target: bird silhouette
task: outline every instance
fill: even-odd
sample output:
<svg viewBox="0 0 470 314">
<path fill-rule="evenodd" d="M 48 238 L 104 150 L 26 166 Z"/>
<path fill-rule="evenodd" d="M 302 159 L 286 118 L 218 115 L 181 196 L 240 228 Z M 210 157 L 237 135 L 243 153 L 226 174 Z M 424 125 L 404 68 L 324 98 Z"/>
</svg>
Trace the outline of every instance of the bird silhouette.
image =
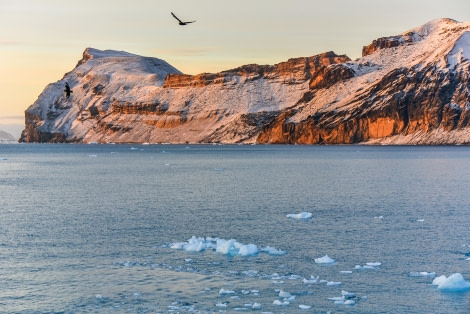
<svg viewBox="0 0 470 314">
<path fill-rule="evenodd" d="M 67 81 L 65 84 L 65 88 L 64 91 L 66 95 L 67 100 L 69 98 L 71 93 L 73 93 L 73 90 L 72 92 L 69 85 Z"/>
<path fill-rule="evenodd" d="M 177 20 L 179 21 L 179 25 L 183 25 L 182 26 L 186 25 L 190 23 L 196 22 L 197 21 L 192 21 L 184 22 L 179 19 L 173 12 L 171 12 L 172 16 Z"/>
</svg>

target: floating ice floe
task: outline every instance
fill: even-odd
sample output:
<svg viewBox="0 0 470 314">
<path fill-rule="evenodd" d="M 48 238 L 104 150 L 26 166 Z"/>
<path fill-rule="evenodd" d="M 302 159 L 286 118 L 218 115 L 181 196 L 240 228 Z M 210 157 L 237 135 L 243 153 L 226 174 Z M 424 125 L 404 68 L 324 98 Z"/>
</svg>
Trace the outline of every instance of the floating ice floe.
<svg viewBox="0 0 470 314">
<path fill-rule="evenodd" d="M 215 250 L 218 253 L 230 256 L 254 256 L 261 252 L 267 253 L 271 255 L 282 255 L 287 253 L 269 246 L 264 248 L 258 248 L 258 246 L 254 244 L 247 244 L 247 245 L 240 243 L 233 239 L 229 240 L 223 240 L 225 239 L 207 237 L 207 238 L 193 236 L 193 237 L 186 242 L 180 242 L 172 243 L 168 246 L 173 249 L 178 249 L 193 252 L 200 252 L 209 249 Z"/>
<path fill-rule="evenodd" d="M 456 273 L 447 277 L 444 275 L 435 278 L 432 283 L 433 285 L 437 285 L 437 288 L 442 291 L 451 292 L 460 292 L 470 290 L 470 282 L 466 281 L 460 273 Z"/>
<path fill-rule="evenodd" d="M 358 270 L 365 269 L 376 269 L 380 266 L 383 265 L 379 262 L 369 262 L 362 266 L 360 265 L 356 265 L 354 269 Z"/>
<path fill-rule="evenodd" d="M 307 305 L 301 305 L 303 304 L 299 305 L 299 309 L 301 309 L 306 310 L 311 308 L 311 306 Z"/>
<path fill-rule="evenodd" d="M 314 259 L 315 263 L 320 264 L 331 264 L 335 263 L 335 260 L 331 258 L 327 255 L 323 256 L 324 257 Z"/>
<path fill-rule="evenodd" d="M 244 304 L 245 308 L 241 308 L 240 310 L 248 310 L 250 309 L 255 310 L 259 310 L 263 307 L 262 306 L 260 303 L 254 302 L 256 303 L 248 303 Z"/>
<path fill-rule="evenodd" d="M 260 310 L 262 307 L 263 306 L 259 303 L 256 302 L 250 307 L 254 310 Z"/>
<path fill-rule="evenodd" d="M 285 301 L 275 300 L 274 302 L 273 300 L 273 305 L 284 306 L 286 306 L 290 304 L 290 302 L 289 301 Z"/>
<path fill-rule="evenodd" d="M 287 252 L 270 246 L 266 246 L 268 247 L 260 248 L 259 251 L 261 252 L 268 253 L 266 254 L 273 255 L 283 255 L 287 254 Z"/>
<path fill-rule="evenodd" d="M 338 286 L 342 285 L 342 282 L 329 281 L 328 283 L 327 281 L 327 286 Z"/>
<path fill-rule="evenodd" d="M 411 277 L 435 277 L 436 275 L 436 273 L 434 272 L 410 272 L 409 275 Z"/>
<path fill-rule="evenodd" d="M 318 283 L 319 277 L 318 275 L 317 277 L 311 276 L 310 279 L 303 278 L 303 283 L 305 284 L 309 284 Z"/>
<path fill-rule="evenodd" d="M 286 216 L 287 218 L 300 219 L 308 219 L 312 218 L 312 213 L 308 212 L 300 212 L 302 213 L 294 214 L 287 214 Z"/>
<path fill-rule="evenodd" d="M 341 291 L 341 296 L 337 297 L 328 298 L 329 300 L 334 301 L 334 304 L 337 305 L 353 305 L 357 302 L 352 299 L 356 299 L 357 298 L 355 294 L 344 290 Z"/>
<path fill-rule="evenodd" d="M 219 294 L 221 295 L 234 294 L 235 294 L 235 291 L 230 290 L 226 290 L 222 288 L 219 290 Z"/>
<path fill-rule="evenodd" d="M 287 292 L 283 290 L 280 290 L 279 295 L 279 297 L 286 298 L 290 298 L 292 296 L 291 293 Z"/>
</svg>

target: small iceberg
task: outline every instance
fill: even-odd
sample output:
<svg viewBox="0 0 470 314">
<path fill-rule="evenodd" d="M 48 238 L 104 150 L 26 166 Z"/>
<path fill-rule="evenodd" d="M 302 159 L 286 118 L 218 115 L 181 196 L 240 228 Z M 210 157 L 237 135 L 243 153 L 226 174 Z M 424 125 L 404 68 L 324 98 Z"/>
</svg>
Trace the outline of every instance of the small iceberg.
<svg viewBox="0 0 470 314">
<path fill-rule="evenodd" d="M 353 268 L 356 270 L 367 269 L 379 269 L 377 268 L 383 264 L 379 262 L 369 262 L 362 266 L 361 265 L 357 265 Z"/>
<path fill-rule="evenodd" d="M 286 306 L 290 304 L 290 302 L 288 301 L 283 301 L 275 300 L 274 302 L 273 300 L 273 305 L 284 306 Z"/>
<path fill-rule="evenodd" d="M 331 258 L 327 255 L 324 256 L 319 258 L 314 259 L 315 263 L 320 264 L 331 264 L 335 263 L 335 260 Z"/>
<path fill-rule="evenodd" d="M 328 281 L 327 284 L 327 286 L 338 286 L 342 285 L 342 282 Z"/>
<path fill-rule="evenodd" d="M 455 273 L 448 277 L 444 275 L 438 277 L 434 279 L 432 283 L 433 285 L 437 285 L 437 288 L 442 291 L 449 292 L 461 292 L 465 291 L 470 290 L 470 282 L 466 281 L 460 273 Z"/>
<path fill-rule="evenodd" d="M 287 218 L 300 219 L 308 219 L 312 218 L 312 213 L 308 212 L 300 212 L 302 213 L 294 214 L 287 214 L 286 216 Z"/>
<path fill-rule="evenodd" d="M 226 290 L 222 288 L 219 290 L 219 294 L 222 295 L 235 294 L 235 291 L 230 290 Z"/>
</svg>

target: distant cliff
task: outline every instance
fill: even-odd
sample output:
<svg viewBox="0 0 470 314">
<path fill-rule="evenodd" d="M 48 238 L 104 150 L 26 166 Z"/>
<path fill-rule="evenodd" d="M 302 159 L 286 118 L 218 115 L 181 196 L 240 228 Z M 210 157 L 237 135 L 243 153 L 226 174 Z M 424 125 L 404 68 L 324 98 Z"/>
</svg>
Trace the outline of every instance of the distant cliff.
<svg viewBox="0 0 470 314">
<path fill-rule="evenodd" d="M 353 61 L 346 56 L 329 52 L 310 57 L 294 58 L 275 65 L 247 65 L 218 73 L 184 74 L 162 60 L 115 51 L 104 51 L 88 48 L 75 68 L 56 83 L 49 84 L 35 103 L 25 111 L 26 127 L 19 141 L 30 142 L 200 143 L 291 143 L 314 144 L 365 143 L 408 144 L 451 144 L 470 143 L 470 70 L 470 23 L 461 23 L 448 19 L 439 19 L 396 36 L 380 38 L 363 48 L 363 57 Z M 71 86 L 73 92 L 68 100 L 63 92 L 65 81 Z"/>
</svg>

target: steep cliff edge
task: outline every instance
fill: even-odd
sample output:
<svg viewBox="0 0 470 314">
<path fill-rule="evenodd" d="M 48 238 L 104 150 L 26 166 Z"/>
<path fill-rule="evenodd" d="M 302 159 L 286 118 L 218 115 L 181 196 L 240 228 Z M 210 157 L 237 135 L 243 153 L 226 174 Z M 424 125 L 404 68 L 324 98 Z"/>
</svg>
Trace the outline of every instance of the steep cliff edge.
<svg viewBox="0 0 470 314">
<path fill-rule="evenodd" d="M 202 143 L 207 142 L 238 143 L 303 143 L 307 144 L 330 143 L 443 144 L 470 143 L 470 73 L 470 23 L 461 23 L 448 19 L 439 19 L 396 36 L 379 38 L 363 48 L 363 57 L 353 61 L 347 57 L 328 52 L 310 57 L 296 58 L 274 65 L 247 65 L 218 73 L 183 74 L 163 60 L 138 56 L 124 52 L 86 49 L 75 69 L 65 75 L 63 79 L 48 85 L 35 103 L 25 113 L 26 127 L 20 140 L 26 142 L 113 142 L 117 143 L 140 142 Z M 66 100 L 63 90 L 65 82 L 69 83 L 74 93 Z"/>
</svg>

